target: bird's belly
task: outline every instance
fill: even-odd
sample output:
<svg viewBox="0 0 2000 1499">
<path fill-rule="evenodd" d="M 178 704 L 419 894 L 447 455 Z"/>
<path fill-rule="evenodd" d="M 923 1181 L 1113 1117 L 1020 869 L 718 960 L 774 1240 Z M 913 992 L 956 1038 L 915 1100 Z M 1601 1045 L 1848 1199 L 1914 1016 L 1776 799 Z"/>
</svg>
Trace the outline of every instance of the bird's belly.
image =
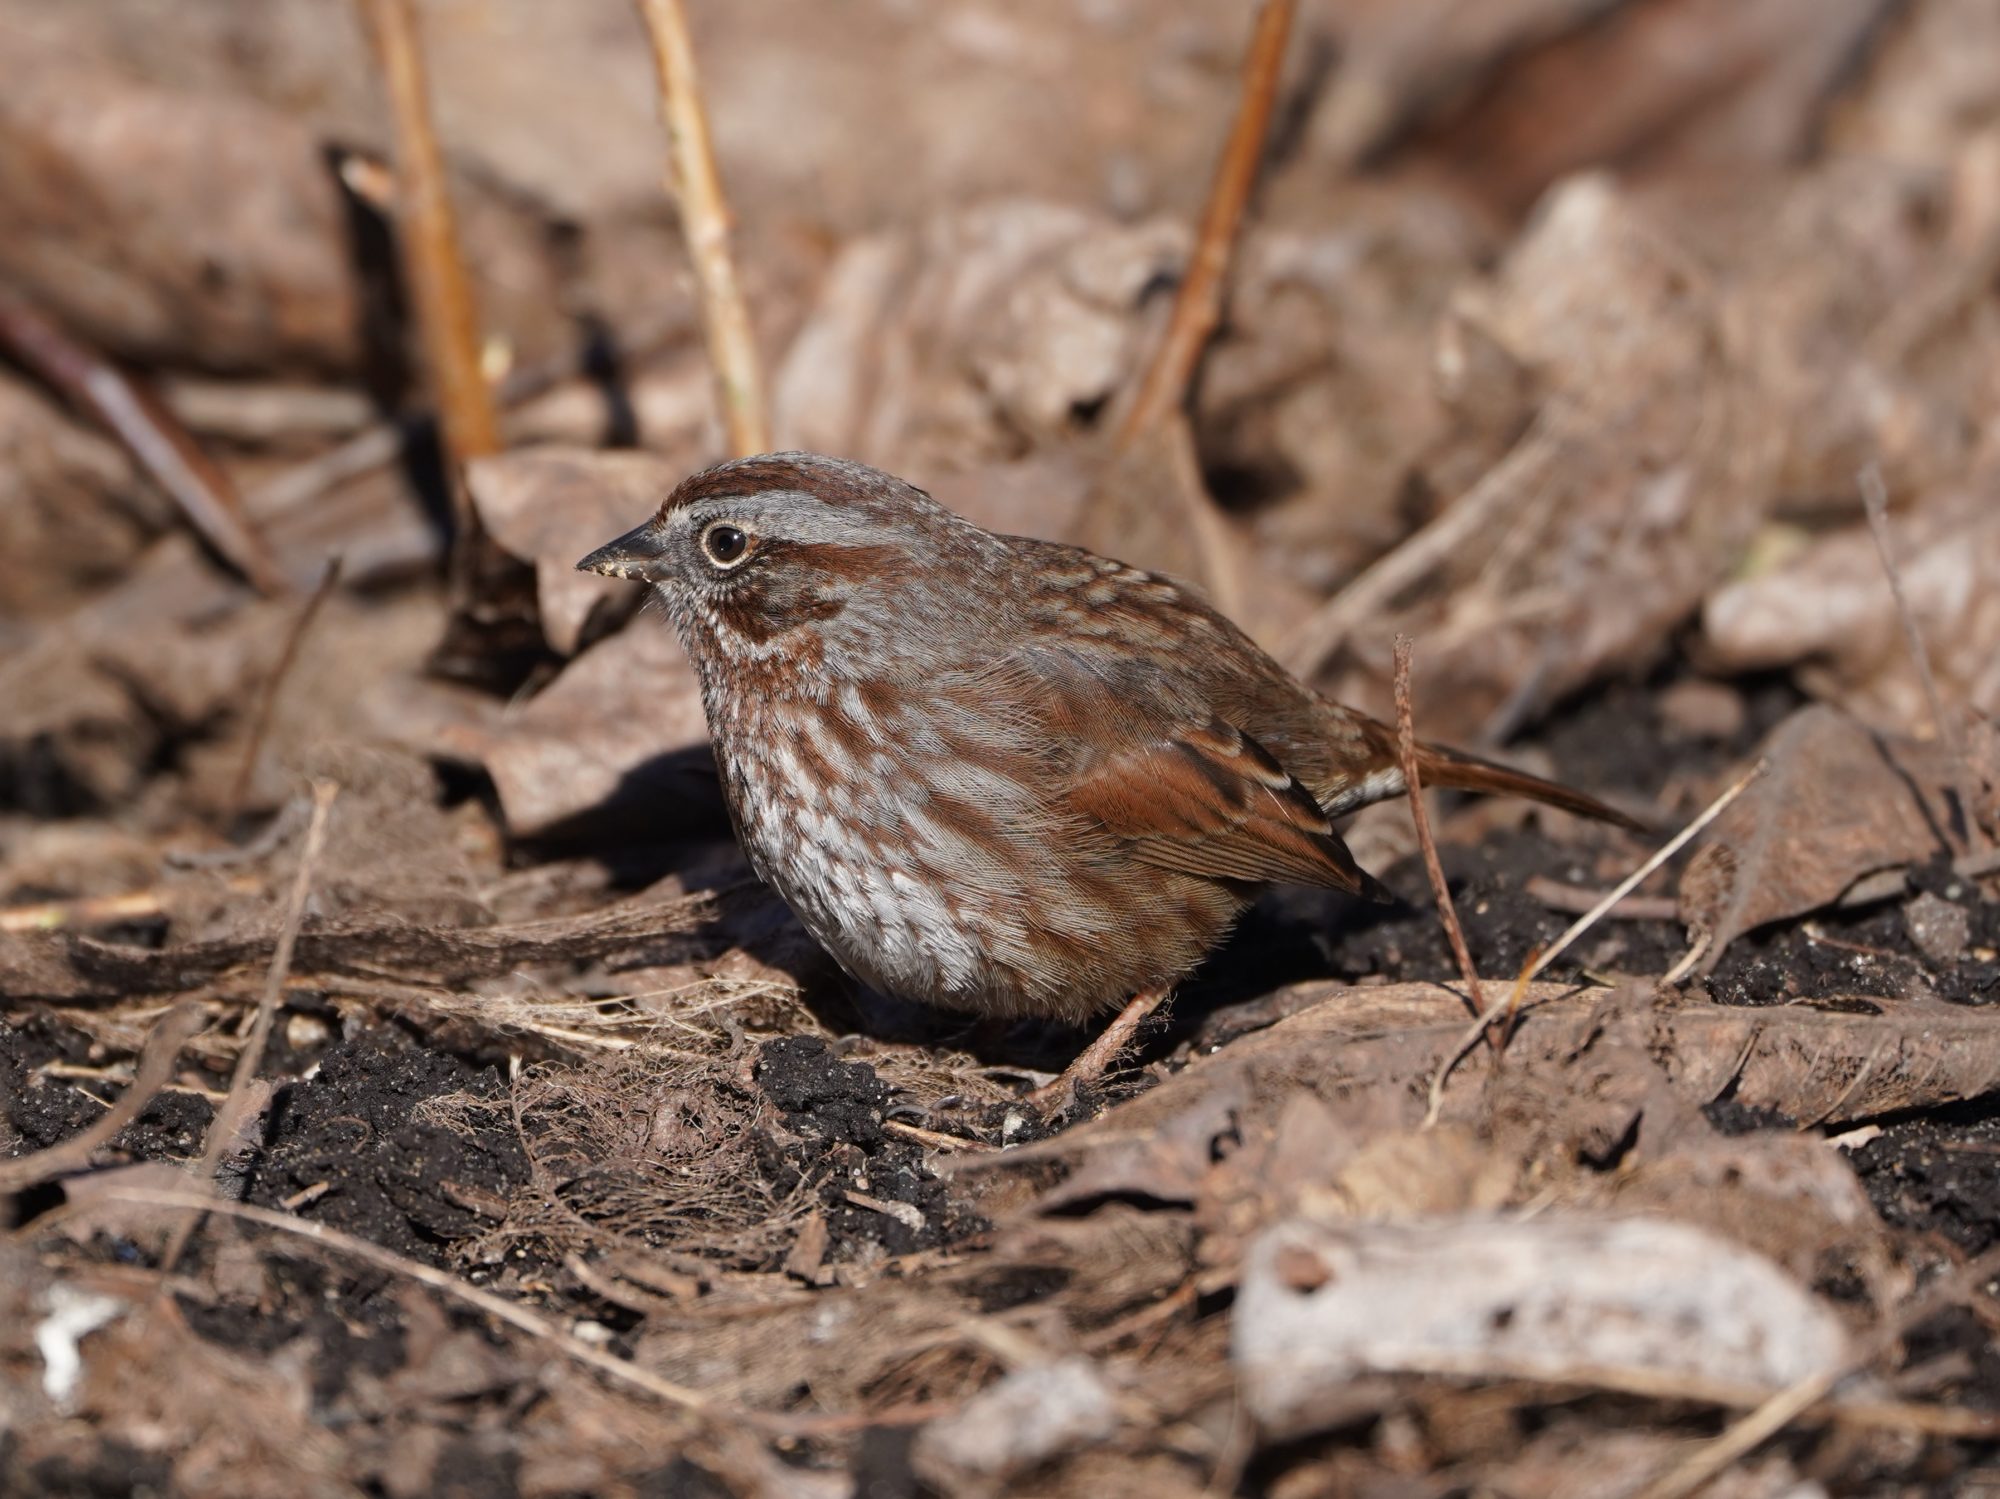
<svg viewBox="0 0 2000 1499">
<path fill-rule="evenodd" d="M 862 844 L 837 839 L 784 841 L 782 848 L 753 847 L 753 861 L 811 934 L 853 975 L 886 994 L 931 1003 L 966 1007 L 978 1005 L 980 995 L 991 986 L 990 968 L 972 931 L 953 915 L 948 893 L 924 885 L 897 864 Z"/>
</svg>

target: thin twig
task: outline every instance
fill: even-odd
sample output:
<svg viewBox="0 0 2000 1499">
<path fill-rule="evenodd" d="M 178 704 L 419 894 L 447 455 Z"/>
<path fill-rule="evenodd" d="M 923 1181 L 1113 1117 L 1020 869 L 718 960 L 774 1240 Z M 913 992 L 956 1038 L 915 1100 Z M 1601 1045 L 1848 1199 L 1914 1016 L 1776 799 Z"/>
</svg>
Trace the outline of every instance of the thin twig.
<svg viewBox="0 0 2000 1499">
<path fill-rule="evenodd" d="M 1394 646 L 1394 691 L 1397 720 L 1399 757 L 1418 841 L 1444 929 L 1470 996 L 1468 1002 L 1474 1015 L 1484 1017 L 1489 1007 L 1455 911 L 1422 798 L 1414 727 L 1410 685 L 1412 644 L 1408 636 L 1398 635 Z"/>
<path fill-rule="evenodd" d="M 1482 526 L 1508 509 L 1526 490 L 1531 479 L 1545 469 L 1563 446 L 1556 409 L 1546 408 L 1531 429 L 1463 495 L 1392 550 L 1367 567 L 1307 619 L 1287 644 L 1282 658 L 1301 678 L 1314 676 L 1332 660 L 1357 624 L 1382 612 L 1401 594 L 1466 545 Z"/>
<path fill-rule="evenodd" d="M 1527 978 L 1532 979 L 1544 971 L 1565 950 L 1593 926 L 1607 912 L 1703 830 L 1765 771 L 1768 762 L 1759 760 L 1714 800 L 1692 821 L 1615 887 L 1559 936 L 1540 956 L 1528 971 Z"/>
<path fill-rule="evenodd" d="M 182 1047 L 204 1024 L 204 1009 L 194 1002 L 183 1002 L 172 1007 L 148 1034 L 133 1081 L 99 1119 L 81 1133 L 25 1157 L 0 1162 L 0 1195 L 14 1192 L 40 1181 L 87 1168 L 94 1153 L 136 1120 L 169 1081 Z"/>
<path fill-rule="evenodd" d="M 891 1119 L 884 1122 L 883 1130 L 930 1148 L 948 1151 L 988 1152 L 998 1148 L 981 1140 L 957 1136 L 916 1126 L 903 1121 Z"/>
<path fill-rule="evenodd" d="M 1710 823 L 1764 771 L 1767 762 L 1761 760 L 1707 806 L 1700 814 L 1569 928 L 1526 968 L 1517 983 L 1516 994 L 1600 917 Z M 1425 1126 L 1431 1126 L 1440 1117 L 1445 1087 L 1451 1074 L 1498 1020 L 1509 1017 L 1530 1006 L 1511 1002 L 1489 1009 L 1484 1007 L 1440 1065 L 1431 1080 Z M 1678 980 L 1707 947 L 1705 939 L 1660 982 L 1664 987 Z"/>
<path fill-rule="evenodd" d="M 261 1060 L 281 1000 L 318 860 L 324 848 L 331 808 L 340 788 L 333 782 L 314 782 L 312 813 L 253 1027 L 238 1055 L 227 1096 L 210 1123 L 197 1175 L 205 1183 L 212 1179 L 221 1156 L 235 1136 L 248 1107 L 250 1082 Z M 201 1219 L 198 1215 L 179 1224 L 162 1259 L 162 1272 L 171 1273 Z"/>
<path fill-rule="evenodd" d="M 148 474 L 159 484 L 202 538 L 260 592 L 274 597 L 291 591 L 276 556 L 250 516 L 229 477 L 206 454 L 172 413 L 131 376 L 86 346 L 20 298 L 0 288 L 0 342 L 77 406 L 89 412 L 122 442 Z"/>
<path fill-rule="evenodd" d="M 1904 591 L 1889 532 L 1887 511 L 1888 495 L 1879 468 L 1871 463 L 1859 471 L 1857 479 L 1874 544 L 1887 578 L 1906 643 L 1918 673 L 1937 734 L 1949 758 L 1964 829 L 1966 852 L 1980 853 L 1988 846 L 1980 823 L 1973 779 L 1956 718 L 1946 715 L 1920 625 Z"/>
<path fill-rule="evenodd" d="M 423 340 L 426 366 L 450 467 L 450 490 L 460 552 L 477 530 L 476 517 L 460 477 L 466 462 L 499 451 L 502 444 L 492 396 L 482 367 L 480 323 L 450 199 L 444 161 L 431 118 L 421 35 L 411 0 L 359 0 L 375 48 L 395 126 L 399 242 Z"/>
<path fill-rule="evenodd" d="M 548 1342 L 574 1360 L 677 1407 L 702 1414 L 714 1410 L 705 1396 L 585 1343 L 534 1312 L 454 1276 L 318 1222 L 298 1218 L 274 1210 L 215 1198 L 198 1192 L 152 1190 L 140 1186 L 109 1185 L 95 1201 L 124 1201 L 145 1206 L 187 1208 L 241 1220 L 314 1241 L 336 1252 L 445 1294 L 533 1337 Z M 758 1413 L 742 1412 L 745 1421 L 756 1421 Z"/>
<path fill-rule="evenodd" d="M 1696 936 L 1685 953 L 1659 980 L 1659 986 L 1663 989 L 1673 988 L 1690 974 L 1706 954 L 1713 941 L 1712 932 L 1703 931 Z"/>
<path fill-rule="evenodd" d="M 1747 1415 L 1676 1464 L 1637 1495 L 1635 1499 L 1687 1499 L 1744 1456 L 1822 1402 L 1846 1378 L 1886 1354 L 1911 1329 L 1964 1298 L 2000 1272 L 2000 1247 L 1993 1248 L 1950 1272 L 1904 1304 L 1855 1347 L 1850 1355 L 1774 1394 Z"/>
<path fill-rule="evenodd" d="M 245 747 L 225 805 L 231 819 L 240 814 L 269 729 L 280 688 L 293 667 L 309 629 L 339 582 L 344 560 L 337 555 L 328 562 L 319 584 L 300 610 L 269 673 L 261 685 Z"/>
<path fill-rule="evenodd" d="M 264 445 L 298 440 L 323 441 L 344 438 L 371 423 L 374 409 L 367 395 L 352 387 L 235 380 L 214 380 L 183 376 L 162 384 L 159 395 L 166 408 L 191 431 L 237 443 Z"/>
<path fill-rule="evenodd" d="M 1223 296 L 1232 252 L 1261 161 L 1278 90 L 1278 81 L 1296 8 L 1295 0 L 1264 0 L 1244 63 L 1239 107 L 1211 187 L 1198 235 L 1164 334 L 1117 435 L 1118 447 L 1130 446 L 1184 400 L 1202 352 L 1220 320 Z"/>
<path fill-rule="evenodd" d="M 696 64 L 681 0 L 634 0 L 650 36 L 659 85 L 661 119 L 668 138 L 668 188 L 674 198 L 700 292 L 701 306 L 729 447 L 736 456 L 765 452 L 771 445 L 763 380 L 753 332 L 730 249 L 731 218 L 716 168 Z"/>
</svg>

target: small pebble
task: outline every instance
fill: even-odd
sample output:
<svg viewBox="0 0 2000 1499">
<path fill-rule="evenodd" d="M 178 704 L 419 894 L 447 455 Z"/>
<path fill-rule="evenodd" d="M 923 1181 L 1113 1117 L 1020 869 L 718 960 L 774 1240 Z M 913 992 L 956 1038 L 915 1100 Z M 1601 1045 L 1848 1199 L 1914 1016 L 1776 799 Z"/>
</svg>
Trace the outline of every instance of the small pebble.
<svg viewBox="0 0 2000 1499">
<path fill-rule="evenodd" d="M 1964 909 L 1930 892 L 1923 892 L 1906 902 L 1903 908 L 1904 923 L 1911 941 L 1932 964 L 1941 965 L 1957 961 L 1965 952 L 1970 936 L 1969 919 Z"/>
</svg>

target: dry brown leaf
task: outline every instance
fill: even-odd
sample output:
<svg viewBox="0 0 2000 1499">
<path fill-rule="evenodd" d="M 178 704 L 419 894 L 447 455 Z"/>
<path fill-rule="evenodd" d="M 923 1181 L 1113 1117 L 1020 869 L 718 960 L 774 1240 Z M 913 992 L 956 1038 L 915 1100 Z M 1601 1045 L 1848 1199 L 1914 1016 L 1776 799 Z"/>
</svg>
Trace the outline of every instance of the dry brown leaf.
<svg viewBox="0 0 2000 1499">
<path fill-rule="evenodd" d="M 479 738 L 458 744 L 493 775 L 510 833 L 517 838 L 560 837 L 616 826 L 623 837 L 655 836 L 715 825 L 720 801 L 698 682 L 672 631 L 658 617 L 640 616 L 620 632 L 582 652 L 553 684 Z"/>
<path fill-rule="evenodd" d="M 575 569 L 579 557 L 648 519 L 677 482 L 698 464 L 691 454 L 673 457 L 644 453 L 601 453 L 575 447 L 513 451 L 477 460 L 468 467 L 467 484 L 483 525 L 507 552 L 535 567 L 540 621 L 551 648 L 564 655 L 574 655 L 593 618 L 619 601 L 630 607 L 640 590 L 634 584 Z"/>
<path fill-rule="evenodd" d="M 1778 504 L 1823 513 L 1829 495 L 1856 505 L 1855 474 L 1866 464 L 1878 465 L 1893 493 L 1921 492 L 1962 482 L 1989 401 L 1994 330 L 1982 320 L 1962 317 L 1959 304 L 1991 279 L 1991 225 L 1964 242 L 1952 220 L 1979 215 L 1978 191 L 1967 187 L 1942 200 L 1934 168 L 1834 157 L 1803 176 L 1741 179 L 1723 193 L 1662 189 L 1659 206 L 1685 224 L 1700 254 L 1725 276 L 1729 336 L 1751 369 L 1781 452 L 1774 477 Z"/>
<path fill-rule="evenodd" d="M 1678 1108 L 1703 1105 L 1725 1094 L 1746 1107 L 1829 1125 L 1983 1096 L 2000 1087 L 2000 1035 L 1977 1008 L 1871 1000 L 1754 1009 L 1716 1005 L 1699 998 L 1665 996 L 1645 1006 L 1612 1055 L 1596 1061 L 1595 1048 L 1620 1006 L 1609 991 L 1537 982 L 1524 995 L 1525 1010 L 1498 1075 L 1475 1055 L 1461 1064 L 1444 1095 L 1447 1119 L 1509 1119 L 1508 1098 L 1531 1099 L 1541 1137 L 1569 1149 L 1611 1143 L 1639 1109 L 1658 1112 L 1649 1080 L 1663 1071 Z M 1296 1013 L 1195 1062 L 1148 1092 L 1046 1142 L 964 1162 L 959 1170 L 1002 1169 L 1055 1158 L 1084 1160 L 1096 1193 L 1157 1181 L 1162 1156 L 1153 1142 L 1180 1118 L 1212 1118 L 1226 1101 L 1245 1140 L 1272 1139 L 1302 1090 L 1316 1099 L 1333 1121 L 1334 1139 L 1363 1141 L 1422 1124 L 1431 1076 L 1466 1035 L 1465 1003 L 1452 991 L 1427 982 L 1355 988 L 1321 983 L 1298 986 Z M 1488 1075 L 1501 1078 L 1489 1100 L 1479 1082 Z M 1255 1170 L 1266 1170 L 1267 1157 L 1250 1154 Z M 1327 1176 L 1339 1179 L 1339 1148 Z M 1173 1190 L 1188 1191 L 1186 1167 Z"/>
<path fill-rule="evenodd" d="M 50 55 L 14 38 L 10 86 L 0 104 L 0 188 L 10 204 L 10 231 L 0 246 L 0 269 L 45 307 L 102 347 L 142 356 L 189 357 L 224 368 L 309 363 L 330 368 L 350 365 L 359 358 L 360 299 L 347 257 L 340 192 L 313 132 L 293 118 L 244 98 L 180 93 L 145 86 L 109 68 Z"/>
<path fill-rule="evenodd" d="M 1712 969 L 1731 940 L 1755 927 L 1827 905 L 1863 875 L 1950 852 L 1948 804 L 1938 792 L 1952 780 L 1941 747 L 1878 733 L 1834 708 L 1813 705 L 1794 714 L 1773 731 L 1761 753 L 1769 768 L 1714 824 L 1705 847 L 1683 874 L 1680 891 L 1681 918 L 1710 941 L 1704 972 Z"/>
<path fill-rule="evenodd" d="M 1711 1132 L 1697 1139 L 1680 1138 L 1662 1150 L 1641 1139 L 1641 1157 L 1624 1170 L 1599 1181 L 1598 1206 L 1621 1215 L 1636 1214 L 1700 1223 L 1736 1243 L 1768 1256 L 1803 1283 L 1812 1284 L 1832 1262 L 1853 1267 L 1879 1307 L 1892 1303 L 1890 1252 L 1881 1240 L 1880 1221 L 1862 1184 L 1837 1147 L 1816 1133 L 1763 1132 L 1728 1137 Z"/>
<path fill-rule="evenodd" d="M 169 523 L 160 498 L 139 482 L 130 459 L 115 444 L 71 419 L 26 383 L 0 371 L 0 558 L 0 617 L 23 624 L 32 618 L 52 618 L 88 593 L 122 576 L 151 538 Z M 0 634 L 0 651 L 6 651 L 6 634 Z"/>
<path fill-rule="evenodd" d="M 1245 228 L 1230 283 L 1227 319 L 1203 359 L 1191 409 L 1204 471 L 1220 499 L 1252 528 L 1260 544 L 1258 588 L 1281 576 L 1318 594 L 1336 587 L 1405 536 L 1411 524 L 1412 482 L 1447 441 L 1469 447 L 1490 433 L 1489 464 L 1525 422 L 1531 408 L 1523 379 L 1509 401 L 1478 375 L 1445 328 L 1453 296 L 1500 252 L 1483 225 L 1444 194 L 1389 191 L 1370 179 L 1311 183 L 1309 203 L 1286 212 L 1287 177 L 1275 173 L 1264 189 L 1270 204 Z M 1455 493 L 1461 482 L 1432 478 Z"/>
<path fill-rule="evenodd" d="M 773 381 L 774 421 L 780 445 L 840 453 L 916 478 L 1006 458 L 1079 432 L 1078 413 L 1098 409 L 1128 384 L 1144 345 L 1140 307 L 1150 289 L 1175 274 L 1188 249 L 1186 228 L 1162 220 L 1130 227 L 1068 206 L 1017 198 L 937 214 L 915 227 L 857 241 L 845 249 L 826 278 L 818 309 L 803 326 Z"/>
<path fill-rule="evenodd" d="M 1602 0 L 1500 0 L 1468 10 L 1449 0 L 1352 0 L 1342 7 L 1344 62 L 1312 125 L 1315 146 L 1340 166 L 1351 168 L 1376 155 L 1415 122 L 1490 76 L 1517 55 L 1585 23 L 1602 7 Z"/>
<path fill-rule="evenodd" d="M 120 582 L 12 651 L 0 651 L 0 756 L 39 740 L 49 773 L 65 775 L 109 805 L 130 798 L 166 734 L 213 723 L 249 704 L 297 613 L 296 603 L 253 599 L 244 586 L 210 565 L 193 539 L 176 533 L 151 545 Z M 345 487 L 314 506 L 275 517 L 266 530 L 290 576 L 317 579 L 333 554 L 342 556 L 345 588 L 380 588 L 429 570 L 437 559 L 437 535 L 390 477 Z M 300 749 L 325 736 L 352 732 L 352 706 L 377 682 L 413 665 L 435 639 L 436 623 L 425 600 L 407 598 L 354 610 L 342 626 L 323 625 L 308 635 L 300 675 L 318 682 L 318 692 L 294 693 L 274 724 L 274 741 L 301 727 Z M 318 657 L 319 644 L 342 634 L 348 646 Z M 218 793 L 235 774 L 234 761 L 217 778 Z M 345 601 L 338 595 L 329 604 L 329 621 Z"/>
</svg>

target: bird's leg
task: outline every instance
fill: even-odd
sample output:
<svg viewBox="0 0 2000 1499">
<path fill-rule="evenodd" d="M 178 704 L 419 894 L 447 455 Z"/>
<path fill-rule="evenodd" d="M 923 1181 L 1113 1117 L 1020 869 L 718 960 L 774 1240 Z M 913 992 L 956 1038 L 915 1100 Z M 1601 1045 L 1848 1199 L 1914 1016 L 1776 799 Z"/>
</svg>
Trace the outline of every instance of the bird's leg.
<svg viewBox="0 0 2000 1499">
<path fill-rule="evenodd" d="M 1070 1104 L 1079 1085 L 1098 1081 L 1130 1042 L 1139 1027 L 1169 996 L 1170 990 L 1161 988 L 1142 992 L 1131 999 L 1100 1035 L 1085 1048 L 1058 1077 L 1027 1095 L 1026 1102 L 1045 1115 L 1057 1113 Z"/>
</svg>

